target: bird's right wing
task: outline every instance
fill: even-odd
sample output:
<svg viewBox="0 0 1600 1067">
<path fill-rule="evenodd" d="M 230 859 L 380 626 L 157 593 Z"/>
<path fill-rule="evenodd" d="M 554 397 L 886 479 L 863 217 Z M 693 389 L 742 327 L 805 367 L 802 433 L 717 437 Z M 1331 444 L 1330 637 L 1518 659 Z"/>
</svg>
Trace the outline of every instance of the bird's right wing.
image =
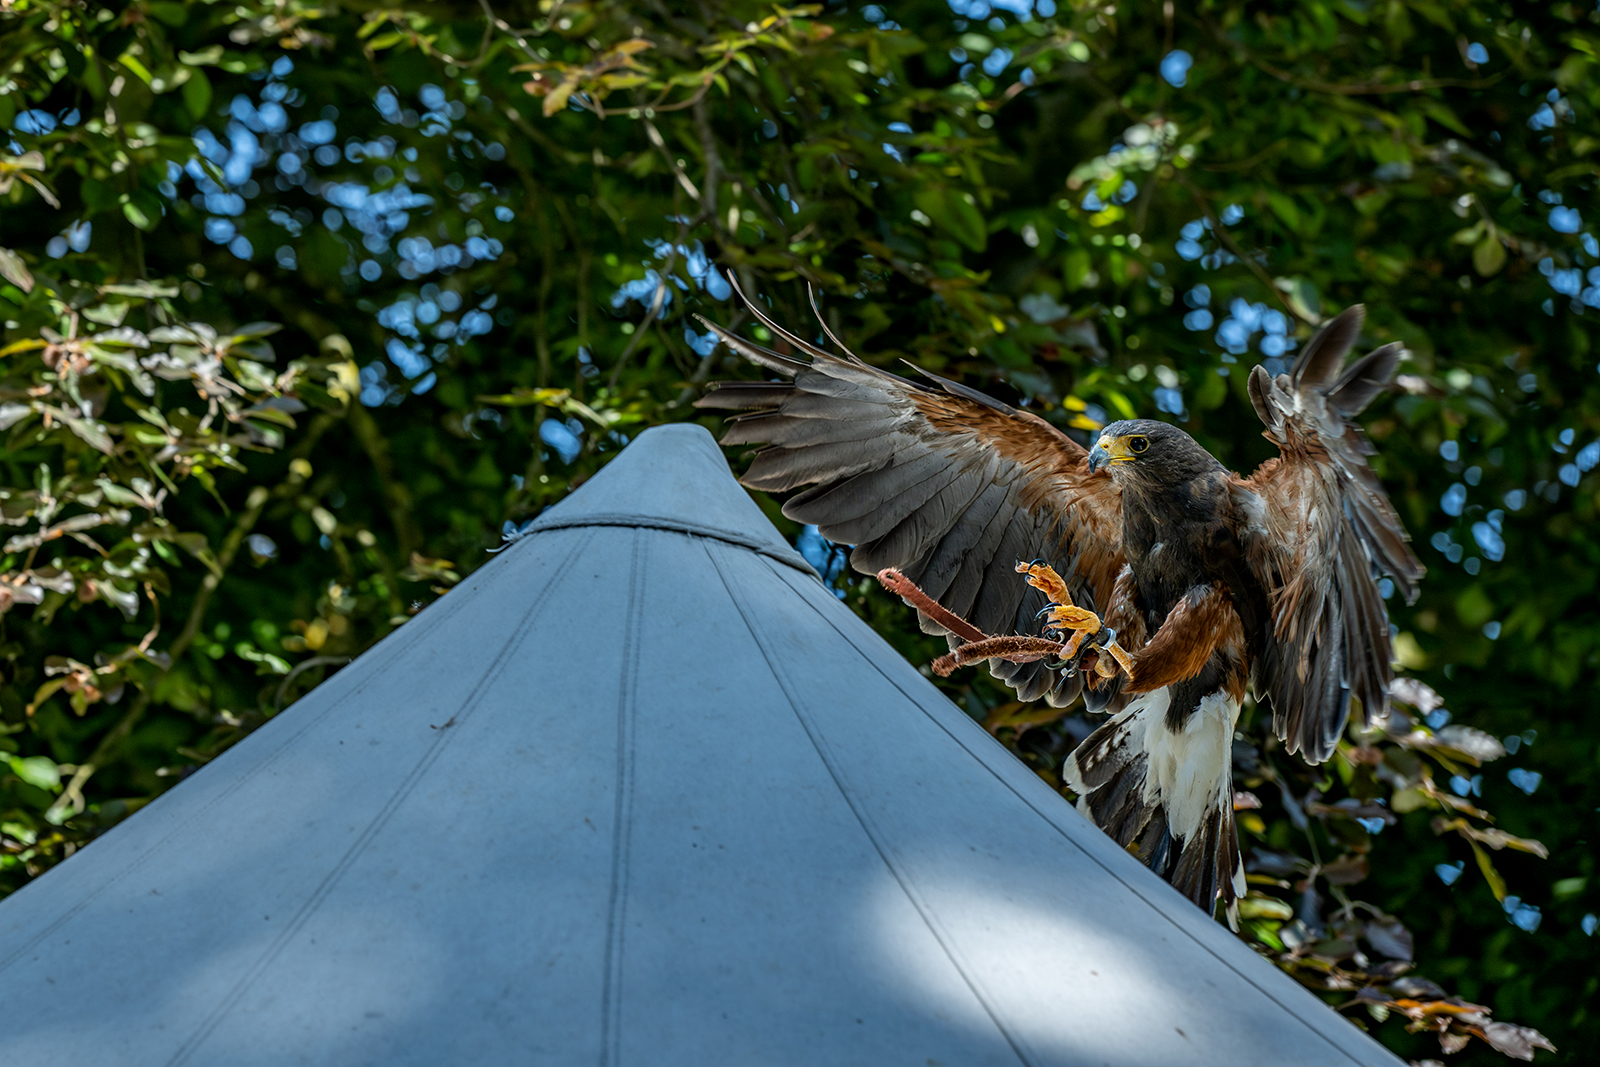
<svg viewBox="0 0 1600 1067">
<path fill-rule="evenodd" d="M 1353 420 L 1388 383 L 1405 352 L 1398 343 L 1386 345 L 1344 367 L 1345 357 L 1360 334 L 1365 311 L 1357 304 L 1330 321 L 1304 348 L 1290 374 L 1274 377 L 1257 365 L 1248 382 L 1251 401 L 1281 453 L 1232 490 L 1247 561 L 1269 598 L 1272 617 L 1256 667 L 1256 681 L 1272 706 L 1276 735 L 1313 765 L 1330 758 L 1344 729 L 1352 698 L 1360 701 L 1367 722 L 1385 712 L 1392 675 L 1389 622 L 1377 580 L 1387 573 L 1409 605 L 1426 570 L 1408 546 L 1409 536 L 1367 460 L 1376 451 Z"/>
<path fill-rule="evenodd" d="M 723 445 L 764 444 L 741 481 L 747 487 L 780 494 L 808 486 L 787 500 L 782 513 L 796 521 L 815 525 L 828 540 L 853 546 L 851 566 L 867 574 L 894 566 L 951 612 L 988 634 L 1039 634 L 1045 599 L 1014 570 L 1017 561 L 1045 560 L 1067 579 L 1080 603 L 1105 611 L 1122 565 L 1120 493 L 1105 471 L 1090 473 L 1085 449 L 1042 419 L 930 374 L 937 387 L 926 387 L 870 366 L 850 354 L 838 358 L 780 328 L 752 305 L 752 311 L 808 360 L 794 359 L 747 341 L 701 319 L 730 348 L 787 381 L 717 382 L 696 406 L 742 412 L 732 418 Z M 1026 700 L 1043 698 L 1064 707 L 1080 694 L 1081 677 L 1063 678 L 1040 662 L 1018 664 L 992 659 L 990 669 Z M 922 615 L 925 632 L 946 632 Z"/>
</svg>

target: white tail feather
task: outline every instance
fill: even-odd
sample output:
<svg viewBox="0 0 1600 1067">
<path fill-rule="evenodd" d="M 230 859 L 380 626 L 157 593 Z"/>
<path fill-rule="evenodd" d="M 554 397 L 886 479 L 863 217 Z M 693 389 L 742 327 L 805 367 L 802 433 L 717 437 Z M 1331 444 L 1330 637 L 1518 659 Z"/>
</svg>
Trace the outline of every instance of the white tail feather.
<svg viewBox="0 0 1600 1067">
<path fill-rule="evenodd" d="M 1168 700 L 1161 700 L 1162 714 L 1145 733 L 1145 747 L 1149 760 L 1144 792 L 1145 802 L 1160 802 L 1166 813 L 1169 829 L 1176 838 L 1191 839 L 1201 827 L 1208 812 L 1219 808 L 1231 811 L 1233 795 L 1231 768 L 1233 735 L 1240 709 L 1240 704 L 1221 692 L 1203 696 L 1196 711 L 1188 716 L 1179 732 L 1168 729 L 1163 719 Z"/>
</svg>

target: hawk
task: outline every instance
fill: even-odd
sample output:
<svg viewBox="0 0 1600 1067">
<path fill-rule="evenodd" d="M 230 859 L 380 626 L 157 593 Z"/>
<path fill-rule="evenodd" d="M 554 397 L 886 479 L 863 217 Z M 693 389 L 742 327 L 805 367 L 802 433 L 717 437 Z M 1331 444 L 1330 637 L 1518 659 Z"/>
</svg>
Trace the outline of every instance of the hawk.
<svg viewBox="0 0 1600 1067">
<path fill-rule="evenodd" d="M 1247 478 L 1231 472 L 1179 427 L 1148 419 L 1112 422 L 1088 450 L 1041 418 L 924 371 L 926 386 L 868 365 L 840 346 L 837 357 L 781 328 L 752 304 L 752 312 L 803 359 L 752 344 L 706 321 L 724 344 L 783 380 L 714 383 L 697 406 L 733 411 L 725 445 L 763 445 L 741 481 L 749 488 L 789 494 L 782 513 L 852 548 L 852 567 L 871 575 L 892 568 L 890 587 L 918 608 L 921 627 L 985 657 L 1001 650 L 989 634 L 1041 639 L 1061 628 L 1074 598 L 1082 609 L 1069 626 L 1101 626 L 1084 659 L 1064 665 L 1022 639 L 1009 658 L 987 658 L 991 672 L 1025 699 L 1066 707 L 1081 696 L 1089 709 L 1111 714 L 1067 759 L 1062 772 L 1082 812 L 1208 913 L 1220 903 L 1231 924 L 1246 886 L 1233 818 L 1232 741 L 1245 693 L 1271 708 L 1274 733 L 1310 764 L 1332 755 L 1356 700 L 1365 722 L 1385 712 L 1392 677 L 1389 622 L 1378 582 L 1385 573 L 1410 604 L 1425 569 L 1367 459 L 1375 451 L 1353 419 L 1385 388 L 1405 352 L 1390 343 L 1344 366 L 1365 317 L 1359 304 L 1338 315 L 1307 343 L 1287 375 L 1252 369 L 1248 396 L 1279 453 Z"/>
</svg>

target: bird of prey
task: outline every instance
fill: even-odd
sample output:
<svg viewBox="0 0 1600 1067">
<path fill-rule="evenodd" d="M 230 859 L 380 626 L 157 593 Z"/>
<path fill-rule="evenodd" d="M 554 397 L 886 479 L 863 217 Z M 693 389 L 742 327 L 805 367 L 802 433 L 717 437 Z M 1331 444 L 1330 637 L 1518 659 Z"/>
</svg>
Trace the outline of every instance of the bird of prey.
<svg viewBox="0 0 1600 1067">
<path fill-rule="evenodd" d="M 926 632 L 948 634 L 952 650 L 995 635 L 1042 639 L 1065 627 L 1107 627 L 1086 646 L 1090 663 L 1025 654 L 988 658 L 989 669 L 1023 698 L 1065 707 L 1082 695 L 1088 708 L 1111 716 L 1068 756 L 1063 772 L 1082 812 L 1202 908 L 1234 921 L 1245 880 L 1233 820 L 1232 741 L 1245 692 L 1271 707 L 1275 734 L 1311 764 L 1330 758 L 1356 700 L 1366 721 L 1385 712 L 1391 675 L 1389 622 L 1377 580 L 1386 573 L 1410 604 L 1424 569 L 1366 457 L 1375 451 L 1353 420 L 1387 384 L 1405 351 L 1391 343 L 1343 366 L 1364 322 L 1360 305 L 1340 313 L 1304 346 L 1290 373 L 1274 377 L 1257 365 L 1248 380 L 1252 404 L 1280 453 L 1247 478 L 1230 472 L 1183 430 L 1152 419 L 1112 422 L 1088 450 L 1043 419 L 926 372 L 927 386 L 865 364 L 838 343 L 837 357 L 781 328 L 751 302 L 751 311 L 798 355 L 779 354 L 701 319 L 729 347 L 783 380 L 715 383 L 698 406 L 734 410 L 724 445 L 763 444 L 741 481 L 750 488 L 791 495 L 782 513 L 853 549 L 850 563 L 908 596 Z M 987 657 L 995 646 L 971 644 Z"/>
</svg>

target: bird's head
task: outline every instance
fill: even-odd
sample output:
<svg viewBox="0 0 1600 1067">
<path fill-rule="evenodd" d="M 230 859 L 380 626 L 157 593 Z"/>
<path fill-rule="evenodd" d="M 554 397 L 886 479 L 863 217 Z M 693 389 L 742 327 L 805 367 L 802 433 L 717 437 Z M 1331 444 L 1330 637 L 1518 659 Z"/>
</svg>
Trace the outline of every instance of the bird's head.
<svg viewBox="0 0 1600 1067">
<path fill-rule="evenodd" d="M 1217 466 L 1216 461 L 1185 432 L 1168 424 L 1152 420 L 1124 420 L 1105 425 L 1088 457 L 1090 471 L 1106 469 L 1119 484 L 1169 485 L 1184 481 Z"/>
</svg>

